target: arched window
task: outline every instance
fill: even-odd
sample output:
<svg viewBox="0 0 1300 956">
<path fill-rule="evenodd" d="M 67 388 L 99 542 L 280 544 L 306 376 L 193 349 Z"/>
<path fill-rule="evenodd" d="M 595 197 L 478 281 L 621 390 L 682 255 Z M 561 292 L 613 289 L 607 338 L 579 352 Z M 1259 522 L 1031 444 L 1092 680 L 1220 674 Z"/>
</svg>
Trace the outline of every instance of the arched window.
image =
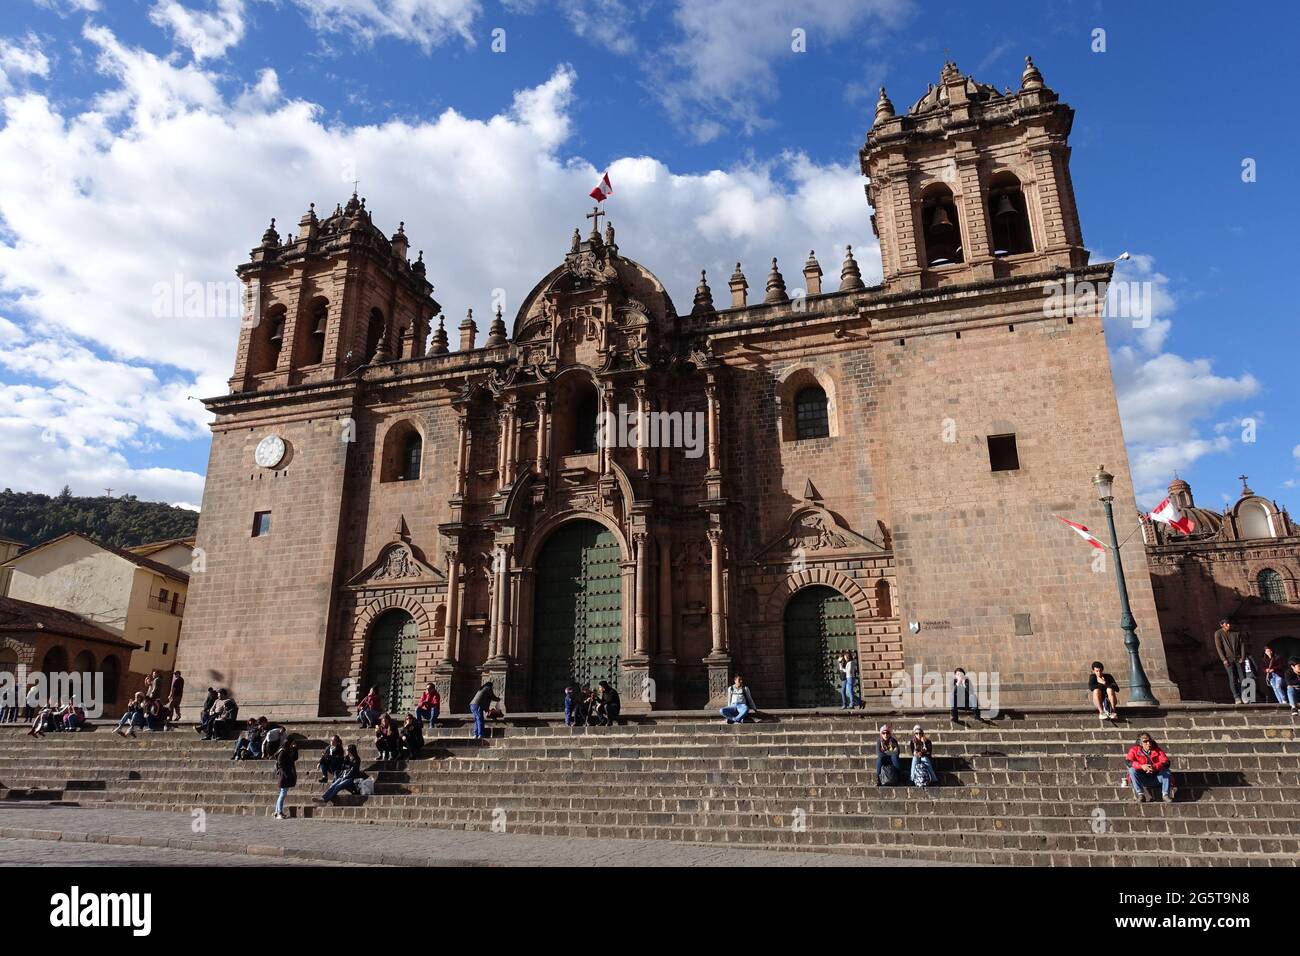
<svg viewBox="0 0 1300 956">
<path fill-rule="evenodd" d="M 572 454 L 585 454 L 595 452 L 597 448 L 598 396 L 594 387 L 577 395 L 574 407 L 574 437 Z"/>
<path fill-rule="evenodd" d="M 1269 603 L 1286 603 L 1286 596 L 1284 583 L 1281 575 L 1275 570 L 1267 568 L 1259 572 L 1257 579 L 1261 599 Z"/>
<path fill-rule="evenodd" d="M 1014 255 L 1033 251 L 1033 243 L 1026 202 L 1019 179 L 1013 174 L 1006 171 L 994 177 L 990 184 L 988 209 L 993 245 L 993 255 L 998 256 Z"/>
<path fill-rule="evenodd" d="M 419 480 L 422 470 L 423 437 L 411 421 L 402 420 L 392 425 L 384 436 L 380 467 L 380 482 L 410 481 Z"/>
<path fill-rule="evenodd" d="M 890 586 L 887 580 L 881 579 L 875 584 L 875 594 L 876 600 L 877 616 L 883 618 L 893 617 L 893 612 Z"/>
<path fill-rule="evenodd" d="M 828 403 L 825 391 L 820 386 L 806 386 L 795 395 L 795 413 L 796 435 L 798 440 L 827 437 L 829 433 Z"/>
<path fill-rule="evenodd" d="M 1273 537 L 1272 527 L 1267 509 L 1261 504 L 1257 502 L 1249 502 L 1241 507 L 1239 514 L 1239 527 L 1242 538 L 1266 538 Z"/>
<path fill-rule="evenodd" d="M 68 657 L 63 647 L 55 646 L 46 651 L 42 664 L 41 669 L 45 674 L 64 673 L 68 672 Z"/>
<path fill-rule="evenodd" d="M 303 349 L 303 365 L 316 365 L 324 361 L 325 342 L 328 330 L 329 310 L 329 301 L 323 297 L 318 297 L 309 304 L 305 326 L 307 331 Z"/>
<path fill-rule="evenodd" d="M 937 266 L 963 262 L 964 258 L 958 213 L 951 190 L 944 184 L 933 184 L 924 191 L 922 198 L 921 216 L 926 265 Z"/>
<path fill-rule="evenodd" d="M 278 365 L 285 332 L 287 308 L 283 305 L 276 305 L 269 308 L 255 332 L 254 357 L 254 373 L 259 375 L 274 372 Z"/>
<path fill-rule="evenodd" d="M 371 310 L 368 322 L 364 361 L 368 363 L 373 361 L 382 341 L 385 330 L 385 322 L 383 314 L 380 309 L 376 307 Z"/>
<path fill-rule="evenodd" d="M 95 669 L 95 663 L 94 656 L 88 651 L 83 651 L 76 656 L 73 663 L 72 672 L 78 674 L 93 673 Z"/>
<path fill-rule="evenodd" d="M 418 432 L 413 432 L 406 437 L 402 467 L 402 480 L 417 480 L 420 476 L 422 449 L 422 439 Z"/>
</svg>

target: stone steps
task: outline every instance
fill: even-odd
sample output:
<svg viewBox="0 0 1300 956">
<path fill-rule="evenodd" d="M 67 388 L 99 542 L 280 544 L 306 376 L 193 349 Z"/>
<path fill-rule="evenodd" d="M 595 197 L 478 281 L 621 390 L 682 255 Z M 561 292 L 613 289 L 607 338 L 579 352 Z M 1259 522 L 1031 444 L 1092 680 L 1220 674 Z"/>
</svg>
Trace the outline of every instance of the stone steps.
<svg viewBox="0 0 1300 956">
<path fill-rule="evenodd" d="M 952 728 L 930 719 L 942 786 L 925 790 L 875 787 L 871 752 L 880 715 L 783 715 L 777 721 L 738 726 L 684 717 L 611 728 L 566 728 L 552 720 L 495 724 L 489 739 L 475 742 L 455 720 L 430 739 L 421 759 L 380 764 L 373 760 L 373 734 L 348 721 L 311 721 L 290 729 L 300 736 L 299 786 L 289 796 L 290 814 L 314 819 L 491 830 L 495 812 L 503 813 L 509 831 L 795 848 L 933 860 L 1093 866 L 1145 861 L 1163 865 L 1296 865 L 1300 852 L 1300 726 L 1273 708 L 1190 708 L 1145 716 L 1143 724 L 1172 753 L 1181 797 L 1175 805 L 1135 803 L 1124 783 L 1123 754 L 1136 735 L 1136 724 L 1102 724 L 1085 714 L 1038 714 Z M 232 741 L 204 742 L 187 729 L 123 739 L 99 727 L 91 732 L 34 738 L 0 727 L 0 796 L 102 807 L 269 814 L 275 788 L 271 761 L 231 762 Z M 358 746 L 377 785 L 374 797 L 341 796 L 336 806 L 314 803 L 317 754 L 332 733 Z M 903 741 L 914 718 L 893 718 Z"/>
</svg>

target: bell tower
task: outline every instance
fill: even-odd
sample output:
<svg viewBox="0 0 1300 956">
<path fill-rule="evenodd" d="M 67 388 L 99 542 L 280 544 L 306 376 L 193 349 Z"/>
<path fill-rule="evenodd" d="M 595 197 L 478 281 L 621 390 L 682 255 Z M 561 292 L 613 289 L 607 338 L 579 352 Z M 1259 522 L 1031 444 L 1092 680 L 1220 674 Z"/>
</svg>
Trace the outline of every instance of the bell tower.
<svg viewBox="0 0 1300 956">
<path fill-rule="evenodd" d="M 873 123 L 860 154 L 861 170 L 870 179 L 867 194 L 875 211 L 871 220 L 881 248 L 885 286 L 895 292 L 1082 267 L 1087 261 L 1069 171 L 1069 137 L 1074 111 L 1046 86 L 1037 67 L 1028 56 L 1019 89 L 1001 92 L 962 73 L 954 62 L 945 63 L 939 79 L 904 115 L 898 115 L 882 86 Z"/>
<path fill-rule="evenodd" d="M 345 206 L 339 205 L 327 219 L 319 219 L 313 205 L 301 219 L 297 230 L 281 238 L 274 219 L 237 273 L 243 283 L 245 305 L 234 374 L 230 381 L 231 392 L 263 391 L 342 378 L 363 365 L 418 357 L 424 355 L 432 319 L 441 312 L 426 278 L 422 251 L 414 263 L 408 259 L 409 243 L 403 225 L 389 238 L 375 225 L 363 199 L 354 194 Z"/>
</svg>

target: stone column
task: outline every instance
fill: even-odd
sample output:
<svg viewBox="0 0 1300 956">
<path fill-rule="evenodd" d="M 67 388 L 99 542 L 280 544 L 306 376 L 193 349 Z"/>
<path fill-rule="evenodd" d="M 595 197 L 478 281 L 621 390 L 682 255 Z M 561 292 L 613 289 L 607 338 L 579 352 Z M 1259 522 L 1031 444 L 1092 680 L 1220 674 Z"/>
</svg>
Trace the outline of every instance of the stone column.
<svg viewBox="0 0 1300 956">
<path fill-rule="evenodd" d="M 710 528 L 707 532 L 711 547 L 711 609 L 710 607 L 712 644 L 711 657 L 726 653 L 727 648 L 726 643 L 724 613 L 723 548 L 723 534 L 721 528 Z"/>
<path fill-rule="evenodd" d="M 497 413 L 498 427 L 498 455 L 497 459 L 498 489 L 506 484 L 505 473 L 505 466 L 507 442 L 507 425 L 506 412 L 503 406 Z"/>
<path fill-rule="evenodd" d="M 464 498 L 466 491 L 468 464 L 469 444 L 468 415 L 462 412 L 458 416 L 457 420 L 458 438 L 456 468 L 456 497 Z"/>
<path fill-rule="evenodd" d="M 460 563 L 457 546 L 447 552 L 446 559 L 447 564 L 448 596 L 447 613 L 445 623 L 444 648 L 442 661 L 446 664 L 454 664 L 457 658 L 459 641 L 460 603 L 459 587 L 460 583 Z"/>
<path fill-rule="evenodd" d="M 539 476 L 545 473 L 548 454 L 549 432 L 549 404 L 546 398 L 536 399 L 536 410 L 537 420 L 535 470 Z"/>
<path fill-rule="evenodd" d="M 720 471 L 719 460 L 717 389 L 717 385 L 711 381 L 706 387 L 708 435 L 708 468 L 709 472 L 716 474 Z"/>
<path fill-rule="evenodd" d="M 639 657 L 647 656 L 650 611 L 648 553 L 652 545 L 649 535 L 642 531 L 633 535 L 635 547 L 635 609 L 634 632 L 634 654 Z"/>
<path fill-rule="evenodd" d="M 658 591 L 659 617 L 656 650 L 659 655 L 670 658 L 676 658 L 674 638 L 671 549 L 671 543 L 666 536 L 662 536 L 659 541 L 658 570 Z"/>
<path fill-rule="evenodd" d="M 510 544 L 499 544 L 493 556 L 493 563 L 497 585 L 494 603 L 495 610 L 490 651 L 490 657 L 496 658 L 504 656 L 506 647 L 509 610 L 510 572 Z"/>
<path fill-rule="evenodd" d="M 646 473 L 649 469 L 649 437 L 648 433 L 649 425 L 648 406 L 645 386 L 637 386 L 634 390 L 637 409 L 637 432 L 636 467 L 639 472 Z"/>
<path fill-rule="evenodd" d="M 601 474 L 612 474 L 614 444 L 617 440 L 617 428 L 616 423 L 613 428 L 606 430 L 603 460 L 601 464 Z M 602 402 L 602 407 L 605 413 L 605 424 L 614 424 L 613 399 L 613 388 L 609 387 L 605 391 Z M 609 431 L 615 431 L 614 435 L 609 434 Z"/>
</svg>

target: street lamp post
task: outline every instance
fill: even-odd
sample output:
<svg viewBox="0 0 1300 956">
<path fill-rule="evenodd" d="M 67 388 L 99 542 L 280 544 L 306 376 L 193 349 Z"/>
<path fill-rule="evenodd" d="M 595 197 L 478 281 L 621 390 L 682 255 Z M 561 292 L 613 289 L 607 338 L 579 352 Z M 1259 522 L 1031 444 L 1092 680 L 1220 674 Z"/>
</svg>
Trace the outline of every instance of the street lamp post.
<svg viewBox="0 0 1300 956">
<path fill-rule="evenodd" d="M 1155 706 L 1159 703 L 1153 695 L 1140 658 L 1139 649 L 1140 644 L 1136 631 L 1136 623 L 1131 611 L 1113 513 L 1113 475 L 1105 471 L 1104 466 L 1100 466 L 1092 481 L 1096 489 L 1099 500 L 1103 503 L 1110 533 L 1115 571 L 1121 605 L 1121 627 L 1124 633 L 1124 642 L 1129 658 L 1129 682 L 1130 704 Z"/>
</svg>

